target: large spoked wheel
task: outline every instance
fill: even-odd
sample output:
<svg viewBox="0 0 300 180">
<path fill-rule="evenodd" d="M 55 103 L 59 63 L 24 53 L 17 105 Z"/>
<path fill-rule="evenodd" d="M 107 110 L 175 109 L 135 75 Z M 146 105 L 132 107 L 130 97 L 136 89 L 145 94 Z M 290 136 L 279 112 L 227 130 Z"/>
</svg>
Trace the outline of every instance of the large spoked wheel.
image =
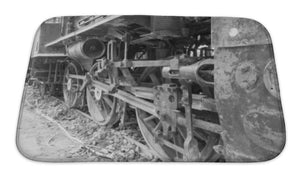
<svg viewBox="0 0 300 180">
<path fill-rule="evenodd" d="M 187 151 L 184 147 L 187 138 L 187 131 L 185 126 L 177 125 L 175 130 L 166 130 L 167 125 L 163 125 L 164 122 L 158 117 L 142 110 L 137 107 L 136 110 L 136 115 L 139 127 L 142 134 L 146 142 L 151 149 L 154 150 L 159 158 L 164 161 L 216 161 L 220 160 L 220 155 L 214 151 L 213 147 L 219 143 L 220 137 L 219 135 L 211 132 L 206 131 L 202 129 L 196 128 L 193 129 L 193 137 L 191 141 L 190 146 Z M 139 83 L 143 83 L 152 85 L 152 87 L 161 84 L 158 72 L 149 68 L 144 70 L 141 75 Z M 203 119 L 203 116 L 207 117 L 211 116 L 211 113 L 194 110 L 192 110 L 193 117 L 196 118 Z M 211 117 L 208 121 L 212 119 L 216 119 L 219 117 Z M 164 135 L 164 131 L 169 133 Z"/>
<path fill-rule="evenodd" d="M 157 138 L 156 138 L 159 134 L 161 130 L 161 125 L 160 121 L 157 117 L 137 108 L 136 109 L 136 115 L 138 124 L 141 132 L 145 140 L 149 147 L 155 151 L 160 159 L 164 161 L 169 161 L 173 160 L 176 156 L 176 152 L 169 148 L 157 142 Z"/>
<path fill-rule="evenodd" d="M 108 93 L 103 91 L 96 86 L 92 84 L 91 84 L 87 86 L 87 94 L 86 92 L 87 99 L 87 103 L 89 111 L 94 120 L 101 125 L 106 126 L 111 126 L 117 122 L 120 118 L 123 112 L 122 113 L 122 108 L 124 104 L 119 100 L 113 96 Z M 112 84 L 113 82 L 113 78 L 109 71 L 103 67 L 103 63 L 99 62 L 96 62 L 91 69 L 90 74 L 91 74 L 93 79 L 97 81 L 100 81 L 108 85 Z"/>
<path fill-rule="evenodd" d="M 159 118 L 140 109 L 136 109 L 136 114 L 139 127 L 142 134 L 149 147 L 154 150 L 162 161 L 189 161 L 191 160 L 186 158 L 191 156 L 184 149 L 184 143 L 187 137 L 187 135 L 185 127 L 178 125 L 176 131 L 165 136 L 162 134 L 163 130 L 162 122 Z M 197 151 L 199 151 L 199 157 L 193 160 L 200 161 L 219 161 L 221 156 L 214 151 L 213 147 L 219 143 L 219 135 L 212 133 L 199 129 L 193 129 L 194 141 L 197 141 L 197 143 L 192 143 L 197 146 Z"/>
<path fill-rule="evenodd" d="M 66 103 L 68 107 L 72 108 L 73 107 L 77 107 L 81 105 L 83 101 L 82 92 L 80 92 L 80 88 L 82 84 L 83 83 L 81 79 L 71 78 L 70 75 L 82 75 L 83 73 L 83 71 L 81 67 L 73 62 L 71 62 L 66 66 L 64 74 L 63 87 L 63 92 L 65 103 Z"/>
</svg>

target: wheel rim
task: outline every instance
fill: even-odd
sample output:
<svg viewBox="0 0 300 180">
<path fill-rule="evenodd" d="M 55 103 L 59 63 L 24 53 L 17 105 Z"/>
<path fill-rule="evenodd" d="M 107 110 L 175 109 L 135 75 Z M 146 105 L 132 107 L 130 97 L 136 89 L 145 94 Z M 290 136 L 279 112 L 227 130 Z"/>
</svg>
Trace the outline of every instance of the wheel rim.
<svg viewBox="0 0 300 180">
<path fill-rule="evenodd" d="M 136 108 L 136 115 L 139 128 L 146 142 L 151 149 L 155 151 L 157 156 L 162 160 L 164 161 L 168 161 L 172 160 L 172 159 L 166 151 L 165 147 L 161 146 L 160 144 L 156 142 L 154 133 L 153 132 L 153 127 L 157 126 L 157 124 L 158 118 L 153 115 L 151 115 L 147 113 L 142 110 Z"/>
<path fill-rule="evenodd" d="M 69 63 L 66 68 L 65 71 L 64 75 L 63 88 L 63 93 L 65 102 L 67 105 L 67 106 L 71 108 L 72 107 L 78 106 L 80 101 L 80 92 L 79 92 L 81 84 L 82 84 L 79 79 L 74 79 L 69 77 L 70 74 L 77 75 L 79 75 L 79 71 L 80 72 L 77 66 L 73 63 Z"/>
<path fill-rule="evenodd" d="M 101 91 L 101 97 L 97 98 L 96 99 L 95 94 L 97 94 L 97 91 L 95 87 L 91 85 L 87 87 L 87 103 L 89 111 L 94 120 L 100 124 L 101 125 L 106 125 L 110 124 L 113 125 L 116 121 L 117 120 L 116 115 L 117 99 L 109 95 L 105 94 Z"/>
<path fill-rule="evenodd" d="M 123 105 L 118 99 L 108 93 L 106 93 L 100 89 L 99 89 L 95 86 L 91 85 L 87 85 L 87 103 L 89 111 L 94 120 L 101 125 L 110 126 L 116 123 L 120 118 L 122 113 L 121 113 Z M 93 79 L 96 80 L 100 81 L 109 85 L 114 82 L 113 81 L 111 74 L 105 69 L 105 67 L 100 66 L 101 62 L 96 62 L 91 69 L 90 74 L 91 74 Z"/>
<path fill-rule="evenodd" d="M 184 127 L 178 125 L 176 131 L 173 135 L 169 137 L 165 137 L 161 134 L 162 132 L 161 120 L 157 117 L 146 112 L 140 109 L 136 108 L 136 114 L 139 127 L 144 138 L 149 147 L 157 153 L 156 155 L 163 161 L 186 161 L 185 157 L 187 156 L 184 151 L 184 142 L 186 138 L 186 132 Z M 221 157 L 213 149 L 214 145 L 218 144 L 219 137 L 213 133 L 205 132 L 199 129 L 194 129 L 193 133 L 196 141 L 197 139 L 199 152 L 199 157 L 196 161 L 216 161 Z M 166 145 L 166 141 L 168 144 L 172 143 L 174 147 L 171 148 L 170 145 Z M 161 137 L 164 140 L 161 143 Z"/>
<path fill-rule="evenodd" d="M 162 122 L 159 118 L 155 116 L 145 112 L 143 110 L 137 109 L 136 108 L 136 113 L 138 124 L 140 128 L 142 134 L 145 140 L 150 147 L 152 149 L 156 152 L 160 159 L 164 161 L 184 161 L 183 146 L 184 148 L 184 141 L 186 137 L 186 133 L 183 127 L 178 126 L 175 133 L 168 137 L 164 137 L 162 134 L 163 129 Z M 174 147 L 171 148 L 171 147 L 165 144 L 166 142 L 169 144 L 173 144 Z M 163 139 L 163 142 L 160 141 Z"/>
</svg>

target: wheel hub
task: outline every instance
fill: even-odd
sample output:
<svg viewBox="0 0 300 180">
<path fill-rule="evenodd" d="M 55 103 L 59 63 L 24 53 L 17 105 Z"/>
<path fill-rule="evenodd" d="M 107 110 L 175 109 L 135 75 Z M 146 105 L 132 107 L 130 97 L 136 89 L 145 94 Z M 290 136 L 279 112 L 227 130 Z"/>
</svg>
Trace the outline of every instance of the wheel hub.
<svg viewBox="0 0 300 180">
<path fill-rule="evenodd" d="M 101 98 L 102 96 L 102 90 L 98 89 L 100 88 L 95 87 L 94 94 L 95 94 L 95 98 L 98 102 Z"/>
</svg>

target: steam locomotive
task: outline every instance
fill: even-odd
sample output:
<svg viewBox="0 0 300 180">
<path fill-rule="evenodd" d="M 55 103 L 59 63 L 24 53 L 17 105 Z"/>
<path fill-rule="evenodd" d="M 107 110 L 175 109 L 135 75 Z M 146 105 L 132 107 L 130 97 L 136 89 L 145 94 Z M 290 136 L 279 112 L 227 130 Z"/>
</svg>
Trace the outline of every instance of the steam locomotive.
<svg viewBox="0 0 300 180">
<path fill-rule="evenodd" d="M 134 110 L 139 128 L 147 144 L 162 161 L 262 161 L 274 158 L 280 153 L 284 145 L 285 137 L 278 86 L 271 41 L 268 33 L 262 25 L 255 21 L 241 18 L 203 17 L 149 16 L 122 16 L 110 15 L 103 16 L 54 17 L 42 23 L 36 34 L 31 56 L 28 80 L 39 84 L 41 94 L 63 94 L 65 102 L 70 108 L 88 107 L 88 111 L 94 120 L 102 126 L 111 127 L 117 123 L 124 123 L 127 109 Z"/>
</svg>

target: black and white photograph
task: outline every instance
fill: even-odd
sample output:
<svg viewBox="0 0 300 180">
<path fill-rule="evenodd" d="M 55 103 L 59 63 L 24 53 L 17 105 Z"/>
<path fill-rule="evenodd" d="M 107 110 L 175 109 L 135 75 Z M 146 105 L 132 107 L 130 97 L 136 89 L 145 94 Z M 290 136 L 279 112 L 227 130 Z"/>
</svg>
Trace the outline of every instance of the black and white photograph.
<svg viewBox="0 0 300 180">
<path fill-rule="evenodd" d="M 173 161 L 184 162 L 254 162 L 271 160 L 281 152 L 285 144 L 285 129 L 272 44 L 269 34 L 263 25 L 252 19 L 228 17 L 210 17 L 123 15 L 95 15 L 93 16 L 67 16 L 50 18 L 41 24 L 35 35 L 26 80 L 17 133 L 17 146 L 22 155 L 32 160 L 62 162 L 68 161 L 167 162 Z"/>
<path fill-rule="evenodd" d="M 300 63 L 298 56 L 300 39 L 299 8 L 300 2 L 295 0 L 281 1 L 241 0 L 187 0 L 183 1 L 141 0 L 53 0 L 49 1 L 33 0 L 11 0 L 0 2 L 1 26 L 0 114 L 1 123 L 0 138 L 1 179 L 34 180 L 191 180 L 199 179 L 210 180 L 274 180 L 299 179 L 300 145 L 299 141 L 300 133 L 299 109 L 300 95 L 299 71 Z"/>
</svg>

